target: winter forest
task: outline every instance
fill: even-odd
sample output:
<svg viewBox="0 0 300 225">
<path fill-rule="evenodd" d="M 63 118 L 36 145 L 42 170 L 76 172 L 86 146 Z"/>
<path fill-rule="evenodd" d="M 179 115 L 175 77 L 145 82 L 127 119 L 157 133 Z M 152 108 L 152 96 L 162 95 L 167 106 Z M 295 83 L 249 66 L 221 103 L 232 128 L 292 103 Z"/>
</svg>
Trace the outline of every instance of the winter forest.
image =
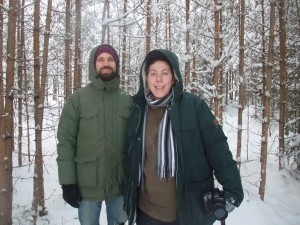
<svg viewBox="0 0 300 225">
<path fill-rule="evenodd" d="M 103 43 L 111 44 L 119 52 L 120 62 L 121 89 L 132 95 L 137 91 L 140 67 L 146 53 L 155 48 L 163 48 L 171 50 L 178 55 L 184 80 L 184 89 L 205 99 L 222 125 L 229 127 L 233 130 L 231 149 L 239 168 L 243 168 L 252 161 L 256 162 L 256 170 L 259 175 L 252 180 L 256 195 L 261 202 L 265 200 L 267 180 L 267 162 L 271 159 L 276 163 L 275 170 L 286 170 L 291 177 L 298 182 L 300 175 L 300 16 L 300 2 L 296 0 L 130 0 L 0 0 L 0 170 L 0 225 L 21 224 L 37 224 L 40 219 L 52 213 L 45 203 L 53 194 L 60 195 L 60 190 L 48 190 L 51 185 L 44 175 L 50 173 L 59 187 L 55 166 L 56 154 L 56 131 L 60 113 L 66 99 L 77 89 L 87 84 L 87 64 L 90 50 L 96 45 Z M 230 122 L 225 115 L 229 107 L 234 109 L 237 115 L 234 123 Z M 31 200 L 21 207 L 17 200 L 21 192 Z M 29 182 L 31 189 L 27 190 L 21 182 Z M 25 223 L 24 215 L 31 215 L 29 220 Z M 44 165 L 51 160 L 53 168 Z M 247 179 L 246 174 L 242 175 L 242 179 Z M 56 224 L 51 222 L 42 224 Z M 256 127 L 255 132 L 251 128 Z"/>
</svg>

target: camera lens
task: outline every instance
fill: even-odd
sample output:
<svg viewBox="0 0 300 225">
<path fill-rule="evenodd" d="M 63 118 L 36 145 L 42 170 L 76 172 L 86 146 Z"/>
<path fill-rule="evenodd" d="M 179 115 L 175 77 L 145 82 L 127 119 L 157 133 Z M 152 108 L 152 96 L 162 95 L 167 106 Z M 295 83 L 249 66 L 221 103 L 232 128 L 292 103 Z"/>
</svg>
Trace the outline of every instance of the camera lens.
<svg viewBox="0 0 300 225">
<path fill-rule="evenodd" d="M 224 220 L 227 218 L 228 214 L 228 213 L 225 206 L 226 203 L 224 197 L 223 191 L 221 191 L 217 188 L 215 188 L 210 192 L 205 193 L 202 197 L 203 201 L 203 206 L 205 210 L 205 212 L 210 212 L 214 214 L 216 220 Z"/>
<path fill-rule="evenodd" d="M 216 208 L 215 209 L 214 214 L 217 220 L 222 220 L 226 219 L 228 214 L 225 208 L 224 210 L 224 207 L 218 207 Z"/>
</svg>

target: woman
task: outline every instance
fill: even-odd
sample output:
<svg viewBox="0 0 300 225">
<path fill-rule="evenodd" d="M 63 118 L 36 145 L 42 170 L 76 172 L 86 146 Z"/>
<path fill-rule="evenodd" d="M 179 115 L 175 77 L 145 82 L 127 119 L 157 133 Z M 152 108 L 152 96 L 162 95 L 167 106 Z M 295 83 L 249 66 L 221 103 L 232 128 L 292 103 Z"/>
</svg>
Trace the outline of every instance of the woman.
<svg viewBox="0 0 300 225">
<path fill-rule="evenodd" d="M 133 98 L 134 106 L 129 123 L 128 140 L 124 161 L 126 178 L 124 189 L 125 205 L 129 218 L 129 225 L 151 225 L 212 225 L 216 219 L 216 214 L 209 204 L 204 204 L 202 198 L 214 189 L 214 176 L 223 187 L 226 206 L 239 206 L 243 199 L 243 191 L 239 172 L 228 146 L 227 139 L 216 119 L 207 105 L 202 99 L 190 93 L 184 92 L 177 56 L 168 50 L 157 49 L 148 53 L 141 67 L 140 80 L 140 87 L 137 94 Z"/>
</svg>

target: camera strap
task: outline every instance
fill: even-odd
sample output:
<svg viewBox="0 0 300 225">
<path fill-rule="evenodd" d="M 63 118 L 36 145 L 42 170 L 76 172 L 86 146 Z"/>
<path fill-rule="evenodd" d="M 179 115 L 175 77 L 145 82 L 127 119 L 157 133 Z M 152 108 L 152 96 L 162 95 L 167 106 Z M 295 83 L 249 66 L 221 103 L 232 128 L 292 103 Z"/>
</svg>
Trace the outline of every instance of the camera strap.
<svg viewBox="0 0 300 225">
<path fill-rule="evenodd" d="M 225 220 L 222 220 L 220 221 L 221 225 L 225 225 Z"/>
</svg>

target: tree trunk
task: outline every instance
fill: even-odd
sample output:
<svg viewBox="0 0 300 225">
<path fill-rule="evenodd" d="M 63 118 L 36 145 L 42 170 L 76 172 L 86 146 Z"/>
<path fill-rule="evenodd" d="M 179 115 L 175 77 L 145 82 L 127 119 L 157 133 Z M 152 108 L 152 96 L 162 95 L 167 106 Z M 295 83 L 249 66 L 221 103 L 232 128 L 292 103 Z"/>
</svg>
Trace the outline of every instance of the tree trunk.
<svg viewBox="0 0 300 225">
<path fill-rule="evenodd" d="M 171 39 L 171 23 L 172 25 L 171 20 L 170 7 L 169 3 L 166 7 L 167 7 L 166 23 L 166 45 L 168 49 L 172 50 Z"/>
<path fill-rule="evenodd" d="M 34 224 L 36 224 L 37 216 L 39 208 L 40 201 L 40 197 L 43 190 L 39 190 L 39 180 L 42 178 L 36 174 L 41 174 L 41 169 L 44 170 L 39 166 L 42 164 L 41 141 L 41 124 L 39 124 L 41 118 L 39 118 L 38 109 L 40 102 L 39 90 L 40 88 L 40 57 L 39 59 L 40 47 L 39 33 L 40 29 L 40 0 L 36 0 L 34 3 L 34 31 L 33 35 L 34 67 L 34 109 L 35 131 L 35 157 L 34 172 L 35 176 L 33 178 L 33 199 L 32 206 L 35 211 L 35 215 L 33 216 L 34 220 Z M 44 208 L 43 204 L 40 206 Z"/>
<path fill-rule="evenodd" d="M 0 190 L 4 190 L 2 189 L 5 188 L 6 182 L 5 178 L 6 176 L 4 160 L 5 156 L 4 139 L 3 140 L 4 134 L 4 117 L 0 116 Z M 4 93 L 4 83 L 3 76 L 4 78 L 3 67 L 3 16 L 3 8 L 0 7 L 0 59 L 0 93 Z M 3 202 L 7 199 L 4 198 L 6 197 L 5 193 L 1 192 L 0 191 L 0 221 L 2 221 L 3 220 L 1 216 L 6 208 L 4 204 L 1 204 Z M 4 115 L 5 115 L 4 106 L 4 98 L 1 94 L 0 97 L 0 115 Z M 0 5 L 3 5 L 3 0 L 0 0 Z"/>
<path fill-rule="evenodd" d="M 124 24 L 122 32 L 123 37 L 122 40 L 122 54 L 121 58 L 122 63 L 121 72 L 121 88 L 124 90 L 126 90 L 126 76 L 127 72 L 126 68 L 127 62 L 127 55 L 126 51 L 127 47 L 127 37 L 126 39 L 127 33 L 127 28 L 125 24 Z M 127 12 L 127 0 L 125 0 L 123 6 L 123 13 L 126 14 Z M 124 19 L 126 19 L 125 17 Z"/>
<path fill-rule="evenodd" d="M 238 117 L 238 122 L 237 143 L 237 148 L 236 159 L 239 167 L 240 169 L 241 159 L 242 137 L 242 125 L 243 121 L 244 101 L 245 97 L 244 90 L 244 49 L 244 39 L 245 11 L 245 2 L 244 0 L 240 0 L 239 24 L 239 78 L 240 76 L 239 82 L 240 80 L 239 89 L 239 96 Z"/>
<path fill-rule="evenodd" d="M 27 158 L 28 162 L 31 162 L 31 158 L 30 145 L 31 144 L 30 139 L 30 126 L 29 108 L 28 103 L 29 105 L 29 87 L 30 89 L 29 80 L 27 74 L 27 59 L 26 54 L 24 49 L 23 54 L 23 59 L 24 67 L 23 65 L 24 71 L 24 99 L 25 107 L 26 123 L 26 127 L 27 135 L 26 133 L 27 141 L 27 154 L 28 154 Z M 25 0 L 22 0 L 22 4 L 24 7 L 25 3 Z M 25 42 L 23 45 L 25 49 Z"/>
<path fill-rule="evenodd" d="M 1 166 L 0 191 L 0 225 L 12 225 L 12 198 L 13 194 L 12 173 L 12 168 L 13 162 L 12 157 L 12 153 L 14 150 L 14 117 L 13 119 L 14 111 L 13 101 L 14 99 L 14 89 L 15 55 L 16 37 L 16 33 L 17 5 L 18 5 L 16 0 L 9 0 L 8 23 L 7 44 L 6 79 L 5 102 L 5 109 L 3 114 L 0 115 L 5 115 L 3 122 L 4 133 L 2 137 L 4 138 L 4 144 L 0 146 L 4 146 L 4 151 L 1 151 L 1 156 L 0 160 Z M 1 102 L 1 108 L 3 105 Z"/>
<path fill-rule="evenodd" d="M 147 13 L 146 24 L 146 54 L 150 51 L 151 47 L 151 25 L 152 27 L 151 20 L 151 12 L 152 0 L 147 0 L 147 6 L 146 4 L 147 10 L 146 8 Z"/>
<path fill-rule="evenodd" d="M 217 93 L 218 93 L 219 109 L 219 115 L 218 113 L 219 122 L 222 126 L 223 124 L 223 113 L 224 97 L 221 96 L 224 96 L 223 73 L 223 67 L 221 62 L 219 65 L 219 85 Z M 219 61 L 222 56 L 223 48 L 223 40 L 222 35 L 223 31 L 222 10 L 220 10 L 219 15 L 219 28 L 220 38 L 219 40 L 220 44 L 220 48 Z M 222 1 L 220 1 L 221 6 L 222 5 Z"/>
<path fill-rule="evenodd" d="M 4 190 L 7 186 L 6 179 L 6 172 L 5 165 L 6 165 L 4 160 L 6 156 L 6 152 L 4 144 L 5 144 L 4 138 L 4 117 L 0 116 L 0 190 Z M 3 12 L 3 8 L 0 7 L 0 61 L 0 93 L 4 93 L 4 83 L 3 76 L 4 78 L 3 65 Z M 7 225 L 7 216 L 10 215 L 6 210 L 6 206 L 7 205 L 3 204 L 6 200 L 7 198 L 8 192 L 0 192 L 0 224 L 3 225 Z M 4 98 L 1 94 L 0 97 L 0 115 L 4 115 L 5 115 L 4 102 Z M 0 5 L 3 5 L 3 0 L 0 0 Z"/>
<path fill-rule="evenodd" d="M 42 139 L 43 119 L 43 115 L 45 94 L 45 90 L 47 62 L 48 47 L 49 43 L 50 27 L 52 4 L 52 0 L 48 0 L 48 4 L 46 22 L 44 41 L 43 57 L 42 74 L 40 72 L 40 41 L 39 37 L 40 25 L 40 1 L 38 0 L 34 2 L 34 70 L 34 92 L 35 94 L 34 98 L 35 112 L 34 110 L 35 118 L 35 144 L 36 148 L 35 155 L 35 162 L 33 184 L 33 201 L 32 206 L 35 211 L 34 220 L 34 225 L 36 222 L 37 216 L 43 216 L 47 214 L 45 206 L 44 186 L 43 169 L 43 162 Z"/>
<path fill-rule="evenodd" d="M 186 0 L 185 3 L 186 8 L 185 15 L 186 34 L 185 40 L 186 50 L 186 55 L 190 55 L 190 30 L 189 26 L 190 18 L 190 0 Z M 185 63 L 185 71 L 184 76 L 185 86 L 188 86 L 190 83 L 190 60 L 189 57 Z"/>
<path fill-rule="evenodd" d="M 19 24 L 17 33 L 18 47 L 17 57 L 18 63 L 17 73 L 18 77 L 18 166 L 22 166 L 22 159 L 23 151 L 22 147 L 23 129 L 23 99 L 22 94 L 24 91 L 23 83 L 24 79 L 24 57 L 23 59 L 25 46 L 24 19 L 24 10 L 23 6 L 24 0 L 23 0 L 21 6 L 19 1 L 18 4 L 19 4 L 18 8 L 21 9 L 19 14 L 18 17 Z"/>
<path fill-rule="evenodd" d="M 270 12 L 269 43 L 267 64 L 266 71 L 266 78 L 264 79 L 263 86 L 265 87 L 265 91 L 263 93 L 263 115 L 262 126 L 261 149 L 261 177 L 259 189 L 259 193 L 261 200 L 264 200 L 265 193 L 266 179 L 267 154 L 268 146 L 268 138 L 270 111 L 270 105 L 271 85 L 272 77 L 273 61 L 274 41 L 275 19 L 275 2 L 271 2 Z"/>
<path fill-rule="evenodd" d="M 284 162 L 285 146 L 285 137 L 284 139 L 285 131 L 285 120 L 286 104 L 285 106 L 286 100 L 286 40 L 285 19 L 285 15 L 284 11 L 285 9 L 284 0 L 280 0 L 279 5 L 279 19 L 280 51 L 280 89 L 279 112 L 280 110 L 279 117 L 279 170 L 281 170 L 286 167 L 285 166 Z"/>
<path fill-rule="evenodd" d="M 109 4 L 108 0 L 105 0 L 104 3 L 104 5 L 102 15 L 102 22 L 104 21 L 106 13 L 108 10 L 108 4 Z M 106 30 L 107 26 L 106 25 L 102 25 L 102 34 L 101 43 L 105 43 Z"/>
<path fill-rule="evenodd" d="M 110 44 L 110 40 L 111 42 L 110 37 L 111 39 L 110 32 L 110 26 L 108 26 L 106 27 L 107 31 L 107 44 Z M 107 18 L 110 18 L 110 4 L 108 3 L 110 3 L 108 0 L 107 9 L 107 16 L 106 14 Z"/>
<path fill-rule="evenodd" d="M 221 0 L 214 0 L 215 5 L 214 18 L 214 33 L 215 37 L 214 42 L 215 46 L 214 53 L 214 62 L 218 62 L 221 56 L 221 41 L 220 22 L 220 10 L 222 10 L 216 7 L 222 5 Z M 214 113 L 218 120 L 220 119 L 219 116 L 219 96 L 220 76 L 220 64 L 216 65 L 214 65 L 213 72 L 213 76 L 215 88 L 214 95 Z"/>
<path fill-rule="evenodd" d="M 81 59 L 81 0 L 76 0 L 76 18 L 75 37 L 75 54 L 74 61 L 75 59 L 74 66 L 74 91 L 80 88 L 82 83 L 82 78 Z"/>
<path fill-rule="evenodd" d="M 64 58 L 65 64 L 65 74 L 64 81 L 65 79 L 64 86 L 64 91 L 65 93 L 64 98 L 66 102 L 67 98 L 71 95 L 71 78 L 70 73 L 71 75 L 70 68 L 70 52 L 71 34 L 71 0 L 67 0 L 65 1 L 66 7 L 66 20 L 65 24 L 66 28 L 65 41 L 65 60 Z"/>
</svg>

